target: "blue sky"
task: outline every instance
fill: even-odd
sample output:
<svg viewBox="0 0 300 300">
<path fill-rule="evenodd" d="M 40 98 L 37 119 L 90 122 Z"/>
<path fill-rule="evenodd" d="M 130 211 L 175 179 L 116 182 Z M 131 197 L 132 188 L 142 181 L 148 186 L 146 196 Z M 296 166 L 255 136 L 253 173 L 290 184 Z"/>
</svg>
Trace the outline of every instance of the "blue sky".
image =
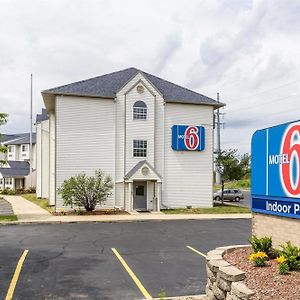
<svg viewBox="0 0 300 300">
<path fill-rule="evenodd" d="M 0 130 L 7 133 L 29 131 L 30 72 L 34 75 L 34 113 L 39 112 L 43 106 L 41 90 L 133 66 L 201 93 L 214 98 L 219 91 L 221 100 L 228 105 L 222 110 L 225 126 L 222 132 L 222 148 L 238 148 L 240 152 L 249 152 L 251 135 L 256 129 L 300 118 L 300 34 L 300 2 L 289 0 L 234 1 L 194 0 L 185 1 L 167 0 L 162 1 L 150 0 L 104 0 L 72 0 L 32 1 L 2 0 L 0 14 L 0 111 L 9 113 L 9 123 Z"/>
</svg>

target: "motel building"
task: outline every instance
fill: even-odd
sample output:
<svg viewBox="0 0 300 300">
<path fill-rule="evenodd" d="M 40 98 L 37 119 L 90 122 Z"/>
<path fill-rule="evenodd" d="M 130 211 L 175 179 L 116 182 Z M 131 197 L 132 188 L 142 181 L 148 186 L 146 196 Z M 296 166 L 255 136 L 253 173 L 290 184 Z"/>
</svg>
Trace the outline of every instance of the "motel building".
<svg viewBox="0 0 300 300">
<path fill-rule="evenodd" d="M 65 207 L 57 191 L 65 179 L 83 172 L 89 175 L 94 175 L 95 170 L 100 169 L 112 177 L 114 184 L 112 194 L 100 208 L 112 208 L 117 207 L 128 211 L 141 210 L 158 211 L 162 208 L 201 207 L 212 207 L 213 189 L 213 136 L 214 110 L 223 106 L 220 102 L 142 71 L 135 68 L 130 68 L 120 71 L 42 91 L 46 109 L 37 121 L 37 157 L 43 156 L 37 165 L 37 195 L 48 198 L 50 204 L 54 205 L 57 211 Z"/>
</svg>

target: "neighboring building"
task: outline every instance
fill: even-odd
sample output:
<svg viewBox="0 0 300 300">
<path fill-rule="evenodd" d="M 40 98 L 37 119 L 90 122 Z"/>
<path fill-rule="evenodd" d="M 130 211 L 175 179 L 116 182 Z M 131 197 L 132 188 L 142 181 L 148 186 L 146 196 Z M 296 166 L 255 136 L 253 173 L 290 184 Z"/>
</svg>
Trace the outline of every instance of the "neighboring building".
<svg viewBox="0 0 300 300">
<path fill-rule="evenodd" d="M 36 178 L 37 182 L 36 189 L 36 193 L 38 198 L 49 198 L 49 118 L 46 110 L 43 109 L 41 114 L 36 115 L 36 153 L 37 161 Z"/>
<path fill-rule="evenodd" d="M 30 137 L 29 133 L 22 133 L 20 134 L 15 134 L 11 135 L 3 134 L 2 133 L 0 142 L 2 145 L 6 145 L 8 150 L 5 154 L 1 153 L 1 160 L 6 160 L 8 163 L 0 168 L 0 189 L 8 188 L 13 189 L 26 189 L 30 187 L 35 187 L 36 183 L 35 177 L 36 161 L 35 147 L 36 141 L 36 136 L 33 132 L 32 139 L 32 150 L 33 154 L 32 169 L 33 171 L 30 177 Z"/>
<path fill-rule="evenodd" d="M 24 161 L 8 161 L 6 165 L 2 166 L 0 169 L 0 189 L 26 189 L 30 187 L 29 181 L 30 165 L 28 162 Z"/>
<path fill-rule="evenodd" d="M 127 210 L 156 210 L 167 207 L 211 207 L 213 194 L 213 120 L 214 110 L 225 105 L 210 98 L 157 77 L 134 68 L 124 70 L 43 91 L 42 94 L 49 117 L 49 140 L 45 145 L 49 150 L 49 196 L 50 204 L 54 204 L 57 211 L 63 207 L 63 202 L 57 191 L 65 179 L 82 172 L 92 175 L 97 168 L 112 176 L 114 183 L 113 195 L 105 202 L 104 207 L 121 207 Z"/>
</svg>

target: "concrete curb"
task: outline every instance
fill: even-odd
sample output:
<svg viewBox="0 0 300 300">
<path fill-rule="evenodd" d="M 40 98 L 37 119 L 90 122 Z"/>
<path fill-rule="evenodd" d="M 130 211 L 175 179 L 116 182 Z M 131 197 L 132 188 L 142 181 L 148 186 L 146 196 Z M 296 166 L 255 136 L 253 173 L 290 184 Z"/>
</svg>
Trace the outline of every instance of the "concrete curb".
<svg viewBox="0 0 300 300">
<path fill-rule="evenodd" d="M 52 224 L 75 223 L 112 223 L 135 222 L 146 222 L 150 221 L 155 222 L 167 221 L 190 220 L 225 220 L 246 219 L 250 219 L 252 218 L 251 214 L 246 213 L 244 214 L 225 214 L 215 215 L 191 216 L 185 216 L 179 215 L 179 217 L 174 216 L 170 217 L 166 217 L 160 216 L 148 218 L 144 218 L 133 216 L 135 217 L 117 218 L 110 218 L 104 219 L 98 218 L 89 218 L 81 219 L 81 215 L 74 218 L 74 216 L 69 216 L 55 217 L 47 219 L 31 219 L 27 220 L 25 219 L 17 221 L 8 221 L 0 222 L 0 225 L 6 225 L 29 224 Z"/>
<path fill-rule="evenodd" d="M 197 295 L 183 296 L 169 297 L 163 298 L 166 300 L 208 300 L 207 296 L 204 294 L 202 295 Z M 159 300 L 162 298 L 152 298 L 152 300 Z"/>
</svg>

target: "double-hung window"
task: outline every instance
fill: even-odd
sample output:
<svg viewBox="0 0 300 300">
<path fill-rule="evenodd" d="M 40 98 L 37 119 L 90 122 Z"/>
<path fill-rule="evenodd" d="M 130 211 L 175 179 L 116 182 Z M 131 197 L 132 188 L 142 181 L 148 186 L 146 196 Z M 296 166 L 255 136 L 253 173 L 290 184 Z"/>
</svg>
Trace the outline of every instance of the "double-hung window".
<svg viewBox="0 0 300 300">
<path fill-rule="evenodd" d="M 147 118 L 147 105 L 142 101 L 136 101 L 133 106 L 133 119 L 136 120 L 146 120 Z"/>
<path fill-rule="evenodd" d="M 145 140 L 133 140 L 133 157 L 147 157 L 147 141 Z"/>
<path fill-rule="evenodd" d="M 22 152 L 27 152 L 28 150 L 28 145 L 22 145 Z"/>
</svg>

